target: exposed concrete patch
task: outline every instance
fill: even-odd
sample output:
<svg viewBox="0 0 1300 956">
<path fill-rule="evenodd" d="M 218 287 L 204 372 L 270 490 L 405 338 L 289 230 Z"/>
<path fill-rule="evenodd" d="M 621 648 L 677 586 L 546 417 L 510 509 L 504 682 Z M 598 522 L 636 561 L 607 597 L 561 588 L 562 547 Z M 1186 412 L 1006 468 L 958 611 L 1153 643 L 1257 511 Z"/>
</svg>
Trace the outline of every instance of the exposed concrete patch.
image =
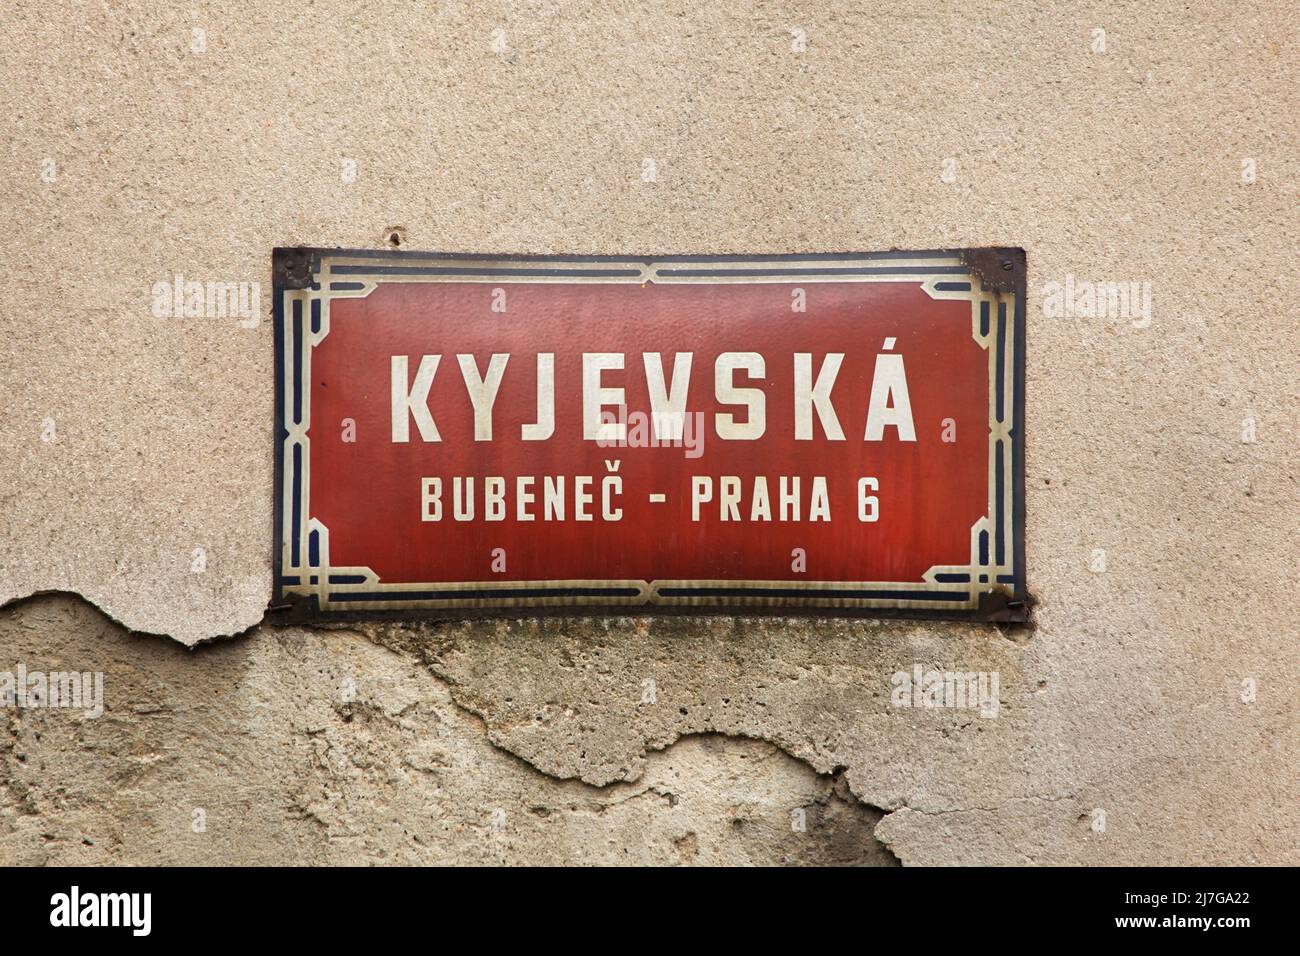
<svg viewBox="0 0 1300 956">
<path fill-rule="evenodd" d="M 410 654 L 447 680 L 452 698 L 484 719 L 492 741 L 549 774 L 599 785 L 641 781 L 656 753 L 684 736 L 712 732 L 768 740 L 823 773 L 839 772 L 859 801 L 889 811 L 877 833 L 907 862 L 1231 862 L 1299 858 L 1295 807 L 1282 795 L 1300 760 L 1278 737 L 1297 730 L 1296 712 L 1283 696 L 1243 703 L 1239 679 L 1225 676 L 1193 646 L 1170 641 L 1159 631 L 1096 627 L 1069 648 L 1007 640 L 984 628 L 940 639 L 924 624 L 842 621 L 627 618 L 580 622 L 559 620 L 359 627 L 372 639 Z M 916 663 L 926 668 L 998 671 L 1002 688 L 1000 716 L 988 720 L 970 711 L 898 709 L 890 704 L 891 675 Z M 1241 773 L 1274 791 L 1286 835 L 1248 810 L 1230 821 L 1214 807 L 1238 799 Z M 1087 656 L 1103 645 L 1123 649 L 1125 667 L 1084 680 L 1099 664 Z M 1106 814 L 1106 830 L 1092 830 L 1095 810 Z M 1144 598 L 1148 615 L 1167 613 Z M 1203 806 L 1203 821 L 1182 808 Z M 1275 692 L 1283 689 L 1275 672 L 1268 679 Z M 1140 692 L 1121 690 L 1136 678 Z M 948 836 L 964 842 L 949 852 Z"/>
<path fill-rule="evenodd" d="M 592 862 L 599 861 L 888 862 L 878 839 L 906 863 L 1267 862 L 1300 859 L 1293 800 L 1295 712 L 1284 698 L 1225 708 L 1236 687 L 1206 698 L 1208 725 L 1190 708 L 1166 709 L 1159 689 L 1140 701 L 1091 700 L 1032 677 L 1011 679 L 1000 717 L 885 708 L 889 671 L 878 643 L 940 666 L 964 654 L 902 624 L 842 622 L 833 638 L 806 622 L 607 621 L 603 638 L 565 636 L 565 621 L 368 627 L 370 642 L 349 631 L 264 627 L 195 652 L 124 631 L 76 597 L 47 595 L 0 611 L 0 654 L 33 667 L 106 670 L 109 710 L 98 721 L 50 711 L 8 711 L 0 810 L 0 859 L 8 861 L 329 862 L 333 861 Z M 989 664 L 1012 676 L 1021 657 L 1045 675 L 1040 646 L 973 637 Z M 617 638 L 633 673 L 660 666 L 680 676 L 643 703 L 644 684 L 606 661 L 605 641 Z M 1255 801 L 1222 804 L 1244 787 L 1271 810 L 1261 818 Z M 803 810 L 809 842 L 791 841 L 795 810 Z M 1086 728 L 1055 730 L 1062 707 Z M 187 831 L 201 808 L 211 823 L 202 834 Z M 615 688 L 636 688 L 632 713 Z M 1098 808 L 1109 818 L 1100 833 L 1091 826 Z M 529 656 L 535 641 L 545 641 L 552 653 Z"/>
<path fill-rule="evenodd" d="M 63 710 L 0 709 L 0 863 L 579 863 L 896 865 L 896 859 L 871 835 L 882 814 L 855 800 L 839 776 L 818 773 L 769 743 L 712 734 L 690 736 L 646 758 L 638 781 L 597 787 L 574 780 L 556 781 L 488 742 L 480 719 L 456 705 L 443 682 L 415 661 L 344 632 L 267 628 L 190 654 L 177 645 L 129 634 L 77 598 L 47 595 L 0 611 L 0 661 L 24 661 L 31 668 L 105 671 L 105 712 L 96 720 Z"/>
<path fill-rule="evenodd" d="M 901 784 L 923 775 L 923 762 L 890 775 L 888 753 L 904 751 L 913 736 L 931 751 L 930 737 L 954 745 L 959 732 L 970 730 L 962 745 L 994 767 L 1003 765 L 1022 729 L 1013 704 L 989 721 L 970 711 L 890 711 L 891 675 L 914 666 L 1000 672 L 1003 687 L 1013 691 L 1019 678 L 1019 646 L 988 627 L 951 625 L 961 635 L 938 639 L 929 625 L 879 621 L 705 618 L 613 618 L 580 622 L 555 620 L 405 625 L 369 624 L 357 627 L 380 643 L 411 652 L 447 681 L 456 700 L 485 719 L 494 741 L 549 773 L 598 785 L 640 778 L 647 752 L 664 748 L 685 734 L 715 732 L 770 740 L 825 774 L 847 766 L 849 784 L 866 802 L 887 808 L 898 805 L 910 790 Z M 985 782 L 997 789 L 1000 774 L 992 772 Z"/>
</svg>

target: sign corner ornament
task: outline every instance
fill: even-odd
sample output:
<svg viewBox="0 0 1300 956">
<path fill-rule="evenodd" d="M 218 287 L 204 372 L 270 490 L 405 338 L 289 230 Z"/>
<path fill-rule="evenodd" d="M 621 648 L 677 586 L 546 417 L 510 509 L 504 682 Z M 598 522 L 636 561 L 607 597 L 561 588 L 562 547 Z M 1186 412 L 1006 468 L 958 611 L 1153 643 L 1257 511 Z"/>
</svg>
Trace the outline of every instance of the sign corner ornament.
<svg viewBox="0 0 1300 956">
<path fill-rule="evenodd" d="M 750 256 L 525 256 L 292 248 L 273 253 L 276 376 L 274 606 L 304 618 L 530 615 L 551 612 L 806 613 L 1016 622 L 1027 618 L 1024 542 L 1025 259 L 1019 248 Z"/>
</svg>

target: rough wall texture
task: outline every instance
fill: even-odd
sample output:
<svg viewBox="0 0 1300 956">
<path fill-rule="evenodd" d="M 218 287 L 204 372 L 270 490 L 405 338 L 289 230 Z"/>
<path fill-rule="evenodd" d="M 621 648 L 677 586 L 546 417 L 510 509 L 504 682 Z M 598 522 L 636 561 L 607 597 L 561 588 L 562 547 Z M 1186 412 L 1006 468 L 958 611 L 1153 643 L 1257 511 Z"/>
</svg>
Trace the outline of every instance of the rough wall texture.
<svg viewBox="0 0 1300 956">
<path fill-rule="evenodd" d="M 14 3 L 0 32 L 0 126 L 8 152 L 0 190 L 0 330 L 0 437 L 0 666 L 105 672 L 104 716 L 17 707 L 1 710 L 0 861 L 933 862 L 1299 862 L 1296 406 L 1296 23 L 1286 3 L 999 4 L 921 9 L 912 4 L 370 4 Z M 270 249 L 277 245 L 380 246 L 398 225 L 412 248 L 490 252 L 642 253 L 823 251 L 1017 244 L 1028 252 L 1028 556 L 1037 619 L 1031 629 L 785 619 L 557 620 L 304 631 L 259 625 L 270 587 L 271 421 Z M 1001 674 L 1000 716 L 891 707 L 890 674 L 916 666 Z M 261 322 L 153 316 L 150 288 L 175 276 L 262 283 Z M 1051 315 L 1042 290 L 1065 279 L 1150 282 L 1151 317 Z"/>
</svg>

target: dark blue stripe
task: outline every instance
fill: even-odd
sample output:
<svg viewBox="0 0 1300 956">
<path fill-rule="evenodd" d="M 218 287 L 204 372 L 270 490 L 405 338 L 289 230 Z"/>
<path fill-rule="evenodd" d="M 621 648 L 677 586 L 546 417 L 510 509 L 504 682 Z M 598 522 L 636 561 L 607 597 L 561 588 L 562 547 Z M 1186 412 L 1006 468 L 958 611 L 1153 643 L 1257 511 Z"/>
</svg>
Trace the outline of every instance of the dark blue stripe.
<svg viewBox="0 0 1300 956">
<path fill-rule="evenodd" d="M 291 541 L 292 555 L 292 564 L 297 568 L 300 564 L 300 536 L 299 532 L 301 517 L 301 445 L 296 443 L 293 447 L 293 476 L 292 537 Z"/>
<path fill-rule="evenodd" d="M 725 254 L 711 255 L 705 254 L 653 256 L 636 260 L 647 263 L 688 262 L 700 263 L 717 262 L 781 262 L 858 261 L 952 258 L 960 254 L 960 250 L 950 249 L 932 250 L 896 250 L 884 252 L 830 252 L 764 255 L 742 254 Z M 600 261 L 605 258 L 596 256 L 587 258 Z"/>
<path fill-rule="evenodd" d="M 995 540 L 996 561 L 999 566 L 1005 563 L 1004 528 L 1003 514 L 1004 506 L 1004 489 L 1003 485 L 1004 475 L 1003 450 L 1003 440 L 997 440 L 995 447 L 996 464 L 995 469 L 996 497 Z"/>
<path fill-rule="evenodd" d="M 294 367 L 294 423 L 302 423 L 302 375 L 303 335 L 301 301 L 296 299 L 293 304 Z"/>
<path fill-rule="evenodd" d="M 533 277 L 559 276 L 564 277 L 635 277 L 640 275 L 640 269 L 548 269 L 401 266 L 336 265 L 331 267 L 332 274 L 349 275 L 361 274 L 370 275 L 412 275 L 516 276 Z"/>
<path fill-rule="evenodd" d="M 1004 419 L 1004 391 L 1006 315 L 1006 307 L 1004 302 L 999 302 L 998 313 L 997 345 L 996 398 L 996 419 L 1001 424 Z"/>
<path fill-rule="evenodd" d="M 917 591 L 795 588 L 783 589 L 729 587 L 703 587 L 699 588 L 659 588 L 659 595 L 666 597 L 782 597 L 812 599 L 830 598 L 877 599 L 894 599 L 932 601 L 965 601 L 970 596 L 965 592 L 931 592 Z"/>
<path fill-rule="evenodd" d="M 312 273 L 320 272 L 321 255 L 355 259 L 442 260 L 538 262 L 596 262 L 616 264 L 627 263 L 645 264 L 669 262 L 743 262 L 776 261 L 784 262 L 819 261 L 925 259 L 953 258 L 961 253 L 959 249 L 897 250 L 882 252 L 827 252 L 761 255 L 747 254 L 700 254 L 637 256 L 565 254 L 502 255 L 497 253 L 438 252 L 414 252 L 383 250 L 313 249 Z"/>
<path fill-rule="evenodd" d="M 892 268 L 882 267 L 804 268 L 773 267 L 754 269 L 659 269 L 658 274 L 665 276 L 694 277 L 720 277 L 733 276 L 746 277 L 769 276 L 823 276 L 846 275 L 965 274 L 965 269 L 959 266 L 917 266 Z"/>
<path fill-rule="evenodd" d="M 430 601 L 470 599 L 486 599 L 520 597 L 600 597 L 604 596 L 619 597 L 636 597 L 640 592 L 634 588 L 612 588 L 553 588 L 507 589 L 490 588 L 437 591 L 343 592 L 330 594 L 330 601 Z"/>
<path fill-rule="evenodd" d="M 971 287 L 970 282 L 940 282 L 935 284 L 936 291 L 970 291 Z"/>
</svg>

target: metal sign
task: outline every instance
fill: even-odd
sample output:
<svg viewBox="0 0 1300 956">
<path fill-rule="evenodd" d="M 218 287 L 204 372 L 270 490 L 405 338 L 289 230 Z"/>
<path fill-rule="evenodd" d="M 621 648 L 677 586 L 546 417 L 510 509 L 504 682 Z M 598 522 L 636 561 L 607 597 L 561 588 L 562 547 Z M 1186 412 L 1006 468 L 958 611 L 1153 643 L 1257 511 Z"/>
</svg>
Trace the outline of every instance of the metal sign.
<svg viewBox="0 0 1300 956">
<path fill-rule="evenodd" d="M 749 257 L 510 257 L 286 248 L 275 252 L 276 412 L 276 601 L 310 616 L 485 612 L 703 610 L 922 615 L 1022 621 L 1026 603 L 1023 495 L 1024 253 L 1009 249 Z"/>
</svg>

